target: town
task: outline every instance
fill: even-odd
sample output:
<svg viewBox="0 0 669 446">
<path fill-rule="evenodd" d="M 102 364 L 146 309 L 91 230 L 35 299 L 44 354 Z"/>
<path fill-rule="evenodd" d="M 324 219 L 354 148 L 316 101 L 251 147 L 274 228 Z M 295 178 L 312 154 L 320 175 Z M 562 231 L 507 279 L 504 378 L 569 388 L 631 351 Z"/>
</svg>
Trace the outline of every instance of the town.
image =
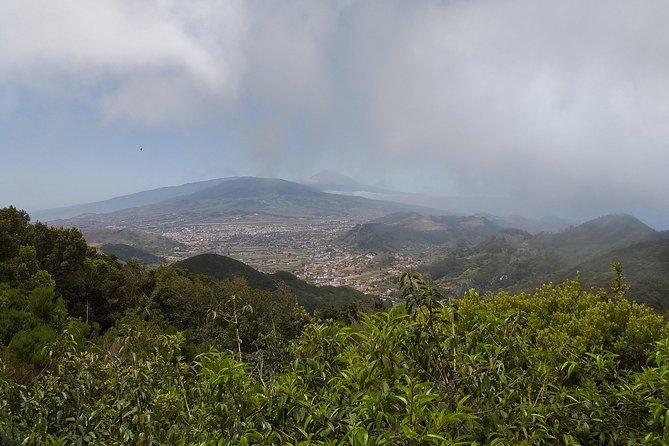
<svg viewBox="0 0 669 446">
<path fill-rule="evenodd" d="M 160 234 L 188 247 L 187 251 L 176 251 L 169 260 L 178 260 L 197 253 L 212 252 L 232 257 L 266 273 L 287 271 L 316 285 L 347 286 L 391 300 L 395 296 L 397 277 L 401 271 L 418 266 L 420 262 L 408 254 L 381 252 L 361 252 L 353 247 L 346 246 L 338 240 L 358 222 L 346 220 L 306 219 L 302 221 L 279 218 L 269 219 L 264 215 L 262 218 L 243 218 L 174 226 L 166 231 L 164 227 Z M 146 231 L 157 232 L 158 227 L 143 227 Z"/>
</svg>

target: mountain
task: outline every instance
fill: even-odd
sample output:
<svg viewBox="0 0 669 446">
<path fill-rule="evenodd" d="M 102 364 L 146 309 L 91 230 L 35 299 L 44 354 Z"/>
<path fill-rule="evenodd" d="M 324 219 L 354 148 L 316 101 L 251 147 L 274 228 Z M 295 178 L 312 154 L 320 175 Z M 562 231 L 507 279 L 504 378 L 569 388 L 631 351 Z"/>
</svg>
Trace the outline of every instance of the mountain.
<svg viewBox="0 0 669 446">
<path fill-rule="evenodd" d="M 460 247 L 446 251 L 440 258 L 421 267 L 422 271 L 453 293 L 460 294 L 473 287 L 483 292 L 501 290 L 515 291 L 530 289 L 542 283 L 576 277 L 576 270 L 581 272 L 587 286 L 605 286 L 612 277 L 610 270 L 612 261 L 620 260 L 633 288 L 641 290 L 655 289 L 654 293 L 646 298 L 640 293 L 638 297 L 659 308 L 669 308 L 669 282 L 663 289 L 665 278 L 669 272 L 663 256 L 668 236 L 654 230 L 632 216 L 626 215 L 609 215 L 570 228 L 560 233 L 533 235 L 521 230 L 505 229 L 472 247 Z M 664 299 L 659 293 L 664 292 Z"/>
<path fill-rule="evenodd" d="M 109 228 L 95 229 L 84 229 L 83 234 L 88 244 L 99 247 L 105 245 L 126 245 L 159 257 L 168 257 L 185 252 L 188 248 L 184 245 L 166 237 L 157 234 L 153 234 L 142 231 L 123 228 Z"/>
<path fill-rule="evenodd" d="M 395 213 L 379 218 L 372 222 L 357 225 L 345 234 L 340 240 L 343 244 L 367 251 L 398 251 L 409 250 L 422 247 L 447 247 L 454 248 L 460 243 L 476 243 L 499 231 L 499 227 L 483 217 L 437 216 L 427 216 L 411 212 Z"/>
<path fill-rule="evenodd" d="M 326 170 L 296 183 L 315 191 L 326 192 L 332 195 L 341 195 L 391 203 L 386 209 L 369 213 L 359 212 L 367 206 L 359 202 L 354 206 L 349 203 L 348 208 L 357 207 L 352 213 L 361 215 L 365 218 L 373 218 L 386 213 L 410 210 L 431 214 L 461 215 L 472 212 L 462 210 L 479 208 L 477 216 L 482 216 L 501 227 L 512 227 L 526 230 L 531 233 L 548 232 L 556 232 L 572 224 L 556 217 L 546 217 L 538 219 L 531 219 L 519 216 L 500 217 L 490 214 L 480 214 L 481 209 L 493 209 L 497 199 L 480 201 L 474 198 L 430 197 L 418 194 L 393 191 L 363 184 L 345 175 Z M 54 209 L 30 212 L 34 219 L 69 226 L 76 224 L 83 229 L 87 228 L 113 225 L 119 218 L 114 217 L 110 218 L 100 216 L 126 210 L 120 217 L 121 226 L 126 226 L 127 220 L 147 212 L 149 217 L 179 213 L 188 207 L 186 203 L 197 194 L 228 182 L 236 182 L 271 181 L 280 182 L 284 180 L 243 177 L 229 177 L 160 188 L 117 197 L 102 201 Z M 252 213 L 271 213 L 275 211 L 249 202 L 226 203 L 226 209 L 213 212 L 214 216 L 233 215 L 242 215 Z M 300 211 L 299 207 L 282 209 L 278 206 L 279 210 L 278 214 L 285 216 L 293 209 Z M 341 216 L 342 198 L 334 210 Z M 216 191 L 210 190 L 203 195 L 210 195 Z M 305 215 L 314 216 L 313 209 Z M 323 209 L 315 214 L 323 216 Z M 151 205 L 159 205 L 162 211 Z M 265 199 L 271 198 L 273 194 L 268 194 Z M 133 208 L 141 208 L 137 213 Z M 461 212 L 453 212 L 457 208 Z M 175 204 L 180 202 L 182 206 Z"/>
<path fill-rule="evenodd" d="M 651 237 L 658 232 L 631 215 L 607 215 L 584 223 L 578 226 L 569 228 L 558 234 L 541 234 L 536 238 L 544 248 L 551 251 L 565 260 L 585 259 L 596 256 L 615 249 L 626 247 Z"/>
<path fill-rule="evenodd" d="M 619 261 L 623 266 L 623 273 L 631 287 L 630 296 L 637 301 L 641 301 L 651 306 L 664 309 L 669 308 L 669 235 L 665 238 L 655 239 L 639 243 L 623 248 L 617 249 L 582 263 L 570 269 L 563 277 L 572 279 L 579 271 L 584 287 L 608 288 L 615 276 L 611 266 L 612 261 Z"/>
<path fill-rule="evenodd" d="M 117 197 L 102 201 L 65 207 L 31 212 L 33 219 L 41 221 L 50 221 L 71 218 L 82 214 L 103 213 L 107 213 L 129 208 L 153 204 L 179 196 L 188 195 L 230 180 L 232 178 L 223 178 L 190 183 L 177 186 L 164 187 Z"/>
<path fill-rule="evenodd" d="M 411 210 L 424 212 L 435 211 L 427 208 L 345 195 L 326 193 L 305 185 L 280 179 L 243 177 L 229 179 L 196 192 L 171 198 L 157 203 L 121 210 L 106 214 L 86 214 L 71 219 L 54 222 L 66 226 L 77 226 L 83 229 L 94 227 L 114 226 L 139 228 L 144 227 L 163 227 L 171 225 L 228 220 L 232 218 L 255 216 L 270 218 L 296 219 L 313 218 L 334 218 L 364 221 L 394 212 Z"/>
<path fill-rule="evenodd" d="M 241 262 L 226 256 L 214 254 L 202 254 L 174 263 L 174 267 L 184 269 L 193 273 L 206 275 L 220 279 L 231 279 L 242 276 L 253 288 L 269 291 L 274 291 L 281 285 L 288 287 L 295 295 L 299 303 L 312 313 L 315 309 L 331 307 L 338 307 L 353 303 L 366 303 L 372 305 L 378 304 L 381 300 L 375 296 L 367 295 L 350 287 L 316 286 L 308 283 L 287 272 L 280 272 L 273 274 L 265 274 Z"/>
</svg>

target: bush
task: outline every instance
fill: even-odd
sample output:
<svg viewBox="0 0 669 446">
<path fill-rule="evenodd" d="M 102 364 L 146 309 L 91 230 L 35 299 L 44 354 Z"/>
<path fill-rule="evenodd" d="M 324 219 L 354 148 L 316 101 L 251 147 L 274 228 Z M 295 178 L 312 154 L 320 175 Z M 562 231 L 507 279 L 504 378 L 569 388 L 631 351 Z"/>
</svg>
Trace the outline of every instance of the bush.
<svg viewBox="0 0 669 446">
<path fill-rule="evenodd" d="M 48 357 L 48 352 L 47 348 L 48 344 L 56 339 L 56 332 L 45 324 L 40 324 L 29 330 L 24 330 L 17 333 L 12 339 L 8 347 L 9 351 L 15 358 L 35 368 L 43 367 Z"/>
</svg>

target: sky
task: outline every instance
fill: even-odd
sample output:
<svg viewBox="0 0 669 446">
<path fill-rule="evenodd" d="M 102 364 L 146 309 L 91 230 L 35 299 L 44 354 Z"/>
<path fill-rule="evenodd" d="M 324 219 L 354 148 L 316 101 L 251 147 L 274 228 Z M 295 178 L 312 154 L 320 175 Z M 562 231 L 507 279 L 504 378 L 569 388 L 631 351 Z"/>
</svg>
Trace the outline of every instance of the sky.
<svg viewBox="0 0 669 446">
<path fill-rule="evenodd" d="M 669 7 L 667 0 L 453 0 L 449 1 L 259 0 L 58 0 L 50 1 L 2 0 L 0 12 L 0 205 L 36 210 L 95 201 L 153 188 L 227 176 L 248 175 L 300 179 L 329 168 L 371 185 L 438 196 L 483 197 L 499 204 L 495 212 L 532 216 L 553 215 L 581 220 L 611 213 L 632 213 L 658 229 L 669 229 L 669 34 L 666 23 Z"/>
</svg>

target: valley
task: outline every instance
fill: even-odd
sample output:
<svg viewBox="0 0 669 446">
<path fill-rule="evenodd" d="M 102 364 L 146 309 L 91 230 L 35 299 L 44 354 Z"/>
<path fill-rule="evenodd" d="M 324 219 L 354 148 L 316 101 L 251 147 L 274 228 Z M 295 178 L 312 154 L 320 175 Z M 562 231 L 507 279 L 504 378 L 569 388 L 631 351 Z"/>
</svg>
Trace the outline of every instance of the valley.
<svg viewBox="0 0 669 446">
<path fill-rule="evenodd" d="M 165 199 L 165 193 L 140 193 L 144 205 L 103 213 L 83 214 L 51 224 L 81 228 L 89 243 L 124 260 L 136 258 L 150 264 L 173 263 L 198 254 L 209 253 L 231 257 L 267 274 L 285 271 L 316 286 L 346 286 L 393 301 L 397 298 L 397 276 L 402 271 L 413 269 L 424 273 L 449 295 L 461 296 L 471 288 L 484 292 L 532 290 L 542 283 L 565 280 L 580 275 L 587 287 L 606 287 L 613 277 L 611 262 L 621 259 L 630 265 L 625 270 L 639 299 L 661 310 L 669 307 L 667 299 L 669 262 L 666 258 L 667 232 L 658 232 L 630 215 L 610 215 L 564 229 L 557 225 L 558 219 L 531 220 L 520 217 L 498 217 L 488 214 L 465 216 L 413 205 L 324 192 L 311 186 L 278 179 L 245 177 L 223 179 L 168 189 L 171 194 Z M 535 232 L 542 228 L 562 228 L 551 232 Z M 133 200 L 121 197 L 113 202 L 129 203 Z M 328 188 L 344 190 L 346 185 L 337 187 L 329 182 Z M 92 204 L 81 208 L 96 209 L 101 205 Z"/>
<path fill-rule="evenodd" d="M 228 221 L 134 227 L 127 225 L 138 237 L 131 243 L 147 252 L 154 251 L 150 246 L 143 246 L 141 234 L 145 234 L 147 242 L 158 237 L 175 242 L 171 249 L 169 244 L 164 244 L 166 249 L 158 250 L 163 260 L 169 263 L 181 260 L 198 253 L 216 253 L 237 259 L 265 273 L 287 271 L 316 285 L 349 286 L 363 292 L 377 295 L 391 300 L 396 294 L 396 276 L 407 267 L 415 268 L 421 263 L 410 254 L 367 251 L 347 246 L 340 242 L 341 237 L 354 227 L 355 223 L 348 220 L 304 219 L 299 220 L 274 217 L 248 216 L 235 218 Z M 83 231 L 99 237 L 100 229 Z M 121 230 L 117 228 L 109 228 L 110 232 Z"/>
<path fill-rule="evenodd" d="M 148 195 L 156 198 L 157 202 L 143 202 L 143 206 L 121 209 L 106 213 L 88 213 L 64 220 L 55 220 L 51 224 L 77 227 L 88 237 L 89 243 L 100 246 L 104 243 L 123 243 L 161 258 L 168 264 L 200 253 L 213 253 L 232 257 L 266 273 L 287 271 L 316 285 L 347 286 L 388 299 L 395 298 L 397 273 L 405 269 L 419 266 L 419 261 L 409 252 L 388 253 L 384 250 L 361 249 L 343 242 L 342 238 L 358 225 L 398 212 L 437 211 L 417 206 L 324 192 L 308 186 L 283 180 L 246 177 L 209 181 L 192 193 L 193 185 L 183 185 L 183 195 L 174 195 L 174 188 L 170 189 L 171 196 L 164 200 L 165 193 Z M 96 209 L 101 207 L 94 204 L 80 209 Z M 123 257 L 123 251 L 110 251 Z M 148 193 L 139 193 L 142 198 L 146 199 Z M 130 199 L 116 200 L 127 204 Z"/>
</svg>

